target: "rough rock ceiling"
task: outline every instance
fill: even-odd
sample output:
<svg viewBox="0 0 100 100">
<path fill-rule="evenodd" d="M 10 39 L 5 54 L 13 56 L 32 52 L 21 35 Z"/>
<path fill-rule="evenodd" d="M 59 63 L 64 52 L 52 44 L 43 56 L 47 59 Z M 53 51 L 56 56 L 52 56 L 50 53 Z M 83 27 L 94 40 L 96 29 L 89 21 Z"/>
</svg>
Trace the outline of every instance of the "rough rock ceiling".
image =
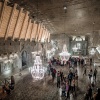
<svg viewBox="0 0 100 100">
<path fill-rule="evenodd" d="M 30 14 L 35 20 L 36 18 L 36 9 L 37 1 L 38 1 L 38 5 L 39 13 L 38 13 L 40 21 L 41 21 L 45 24 L 52 34 L 56 34 L 63 33 L 74 35 L 80 34 L 84 35 L 82 34 L 92 33 L 94 29 L 95 30 L 100 30 L 100 0 L 15 0 L 11 0 L 11 2 L 17 3 L 22 7 L 31 12 Z M 67 8 L 66 14 L 63 7 L 66 6 Z M 95 23 L 95 24 L 92 23 L 96 22 Z"/>
</svg>

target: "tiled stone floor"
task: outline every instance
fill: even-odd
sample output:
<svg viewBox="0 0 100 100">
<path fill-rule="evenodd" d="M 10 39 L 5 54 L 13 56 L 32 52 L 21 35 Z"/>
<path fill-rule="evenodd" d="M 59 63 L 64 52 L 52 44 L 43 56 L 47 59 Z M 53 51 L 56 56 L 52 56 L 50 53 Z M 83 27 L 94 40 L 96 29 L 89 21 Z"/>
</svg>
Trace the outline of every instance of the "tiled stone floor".
<svg viewBox="0 0 100 100">
<path fill-rule="evenodd" d="M 65 100 L 65 98 L 60 98 L 58 91 L 59 91 L 56 86 L 56 79 L 54 83 L 51 82 L 51 78 L 50 76 L 46 76 L 46 84 L 44 84 L 44 79 L 36 82 L 33 82 L 32 76 L 31 75 L 28 70 L 24 70 L 22 73 L 22 76 L 19 76 L 19 74 L 14 75 L 16 80 L 16 84 L 15 89 L 11 92 L 12 93 L 3 100 Z M 81 75 L 83 74 L 83 72 L 82 67 L 77 67 L 78 71 L 79 79 L 79 85 L 76 97 L 75 96 L 75 100 L 83 100 L 83 97 L 87 87 L 88 82 L 89 84 L 88 75 L 86 76 Z M 63 70 L 65 75 L 67 75 L 68 71 L 68 69 L 69 68 L 65 67 L 56 66 L 55 68 L 58 70 L 62 69 Z M 97 68 L 98 72 L 97 79 L 96 87 L 100 87 L 100 68 Z M 89 66 L 87 69 L 89 70 Z"/>
</svg>

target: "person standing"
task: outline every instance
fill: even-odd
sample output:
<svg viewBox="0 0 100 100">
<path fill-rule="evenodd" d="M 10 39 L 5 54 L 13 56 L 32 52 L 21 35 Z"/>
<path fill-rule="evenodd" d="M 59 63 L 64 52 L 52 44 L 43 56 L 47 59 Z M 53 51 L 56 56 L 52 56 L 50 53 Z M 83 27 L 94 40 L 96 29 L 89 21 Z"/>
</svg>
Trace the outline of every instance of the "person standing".
<svg viewBox="0 0 100 100">
<path fill-rule="evenodd" d="M 75 79 L 73 79 L 71 85 L 71 91 L 74 92 L 75 92 Z"/>
<path fill-rule="evenodd" d="M 67 81 L 66 84 L 66 98 L 69 98 L 69 85 Z"/>
<path fill-rule="evenodd" d="M 91 79 L 93 74 L 93 72 L 91 68 L 89 74 L 90 83 L 91 83 Z"/>
<path fill-rule="evenodd" d="M 62 91 L 62 96 L 66 96 L 65 91 L 66 91 L 66 87 L 65 83 L 62 83 L 62 87 L 61 85 Z"/>
<path fill-rule="evenodd" d="M 58 70 L 57 77 L 57 88 L 60 88 L 60 82 L 61 84 L 60 79 L 60 72 Z"/>
<path fill-rule="evenodd" d="M 77 67 L 77 58 L 75 58 L 74 61 L 74 66 Z"/>
<path fill-rule="evenodd" d="M 87 64 L 86 57 L 84 60 L 84 66 L 88 65 Z"/>
<path fill-rule="evenodd" d="M 71 86 L 72 79 L 73 77 L 73 73 L 71 71 L 68 76 L 69 84 Z"/>
<path fill-rule="evenodd" d="M 78 58 L 78 63 L 80 67 L 80 60 L 81 62 L 80 58 Z"/>
<path fill-rule="evenodd" d="M 84 96 L 85 96 L 84 100 L 89 100 L 89 95 L 87 90 L 85 94 Z"/>
<path fill-rule="evenodd" d="M 95 68 L 93 75 L 95 81 L 96 81 L 97 71 Z"/>
<path fill-rule="evenodd" d="M 83 76 L 86 75 L 86 65 L 84 68 Z"/>
<path fill-rule="evenodd" d="M 75 74 L 75 85 L 78 90 L 78 74 Z"/>
<path fill-rule="evenodd" d="M 61 82 L 63 82 L 63 78 L 64 76 L 62 71 L 61 69 L 60 74 Z"/>
<path fill-rule="evenodd" d="M 11 83 L 9 87 L 12 91 L 14 89 L 15 81 L 14 76 L 11 76 Z"/>
<path fill-rule="evenodd" d="M 81 65 L 83 68 L 84 63 L 84 59 L 82 57 L 81 61 Z"/>
<path fill-rule="evenodd" d="M 88 90 L 89 100 L 93 99 L 92 98 L 92 89 L 90 85 Z"/>
<path fill-rule="evenodd" d="M 55 75 L 54 70 L 54 68 L 51 68 L 51 72 L 52 78 L 52 82 L 54 82 Z"/>
<path fill-rule="evenodd" d="M 90 58 L 90 67 L 92 64 L 92 58 Z"/>
</svg>

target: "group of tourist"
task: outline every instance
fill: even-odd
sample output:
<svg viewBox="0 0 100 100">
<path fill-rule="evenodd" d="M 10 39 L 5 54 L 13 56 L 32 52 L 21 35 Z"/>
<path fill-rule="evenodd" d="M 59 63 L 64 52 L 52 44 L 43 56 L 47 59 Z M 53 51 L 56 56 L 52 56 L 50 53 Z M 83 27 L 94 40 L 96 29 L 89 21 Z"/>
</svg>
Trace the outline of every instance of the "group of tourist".
<svg viewBox="0 0 100 100">
<path fill-rule="evenodd" d="M 15 81 L 14 76 L 11 76 L 10 81 L 9 83 L 6 78 L 5 80 L 2 87 L 2 92 L 5 93 L 5 92 L 9 95 L 12 89 L 13 90 L 14 89 Z"/>
<path fill-rule="evenodd" d="M 73 92 L 75 95 L 75 92 L 78 86 L 78 78 L 77 71 L 73 72 L 70 70 L 69 71 L 68 75 L 64 76 L 63 72 L 61 71 L 63 70 L 57 72 L 57 87 L 60 88 L 60 95 L 62 96 L 66 96 L 66 98 L 69 98 L 71 94 L 72 95 Z M 61 93 L 61 91 L 62 91 L 62 92 Z"/>
<path fill-rule="evenodd" d="M 57 88 L 59 88 L 59 90 L 60 96 L 64 96 L 67 98 L 65 99 L 70 98 L 70 100 L 74 100 L 73 99 L 76 94 L 76 92 L 78 88 L 78 76 L 77 65 L 82 66 L 83 73 L 83 77 L 84 75 L 89 77 L 89 84 L 85 94 L 84 97 L 85 100 L 100 100 L 98 99 L 97 99 L 99 94 L 100 94 L 100 89 L 98 89 L 98 92 L 94 94 L 93 95 L 93 90 L 95 86 L 96 82 L 97 70 L 95 67 L 94 71 L 91 66 L 89 72 L 87 72 L 88 68 L 87 67 L 87 62 L 85 57 L 85 59 L 81 58 L 82 59 L 78 58 L 70 57 L 68 61 L 67 60 L 66 65 L 69 67 L 67 67 L 69 71 L 70 72 L 66 75 L 65 76 L 62 70 L 57 71 L 55 66 L 54 68 L 53 66 L 57 65 L 58 67 L 58 65 L 62 66 L 58 57 L 57 59 L 53 57 L 53 58 L 49 63 L 49 76 L 51 72 L 52 78 L 53 83 L 54 81 L 54 79 L 57 78 Z M 90 60 L 90 67 L 92 63 L 91 57 Z"/>
<path fill-rule="evenodd" d="M 58 57 L 59 58 L 54 58 L 54 57 L 49 61 L 53 64 L 51 65 L 59 65 L 64 66 L 66 64 L 70 66 L 71 67 L 79 65 L 84 66 L 82 65 L 86 65 L 86 59 L 77 57 L 70 57 L 68 61 L 63 61 L 63 64 L 60 58 Z"/>
</svg>

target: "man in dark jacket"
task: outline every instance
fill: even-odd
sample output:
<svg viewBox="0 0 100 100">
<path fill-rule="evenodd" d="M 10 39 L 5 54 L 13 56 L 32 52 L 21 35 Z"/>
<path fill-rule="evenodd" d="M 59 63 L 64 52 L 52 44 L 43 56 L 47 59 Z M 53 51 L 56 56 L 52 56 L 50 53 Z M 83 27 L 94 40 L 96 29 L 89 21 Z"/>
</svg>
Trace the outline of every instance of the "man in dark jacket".
<svg viewBox="0 0 100 100">
<path fill-rule="evenodd" d="M 57 77 L 57 89 L 59 87 L 60 89 L 60 72 L 58 70 Z"/>
<path fill-rule="evenodd" d="M 71 71 L 68 76 L 69 84 L 70 86 L 72 81 L 73 75 L 73 73 Z"/>
<path fill-rule="evenodd" d="M 92 98 L 92 90 L 91 85 L 88 90 L 89 100 L 93 99 Z"/>
</svg>

